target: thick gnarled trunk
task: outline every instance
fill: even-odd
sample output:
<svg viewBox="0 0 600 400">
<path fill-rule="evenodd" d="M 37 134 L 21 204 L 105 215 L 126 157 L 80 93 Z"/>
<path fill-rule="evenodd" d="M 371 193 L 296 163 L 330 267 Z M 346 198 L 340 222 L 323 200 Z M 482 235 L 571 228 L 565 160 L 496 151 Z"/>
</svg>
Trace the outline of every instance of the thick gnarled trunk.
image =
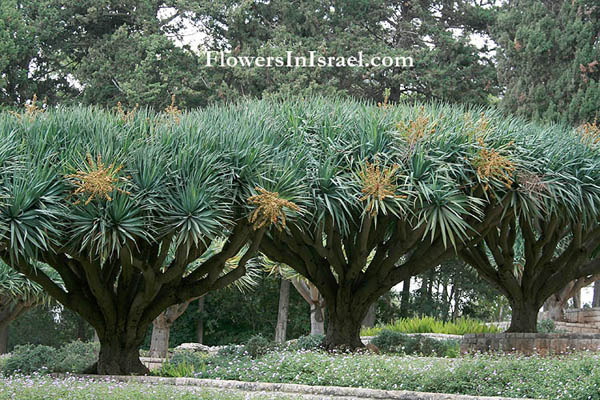
<svg viewBox="0 0 600 400">
<path fill-rule="evenodd" d="M 355 312 L 345 307 L 343 309 L 333 310 L 328 310 L 327 327 L 324 346 L 329 350 L 355 350 L 365 347 L 360 338 L 361 324 L 364 314 Z"/>
<path fill-rule="evenodd" d="M 510 325 L 506 332 L 517 333 L 533 333 L 537 332 L 537 318 L 540 307 L 536 302 L 529 300 L 518 301 L 520 302 L 512 301 L 511 303 L 512 313 Z"/>
<path fill-rule="evenodd" d="M 149 373 L 149 369 L 140 361 L 139 352 L 139 348 L 142 342 L 128 343 L 117 336 L 109 338 L 100 338 L 101 347 L 95 373 L 102 375 L 144 375 Z"/>
</svg>

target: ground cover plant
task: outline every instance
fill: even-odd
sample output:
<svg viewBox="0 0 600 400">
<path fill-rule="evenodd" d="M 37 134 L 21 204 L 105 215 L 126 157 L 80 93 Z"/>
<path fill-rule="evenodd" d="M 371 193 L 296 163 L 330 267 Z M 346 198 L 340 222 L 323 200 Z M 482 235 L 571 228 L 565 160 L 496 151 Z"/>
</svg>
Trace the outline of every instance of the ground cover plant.
<svg viewBox="0 0 600 400">
<path fill-rule="evenodd" d="M 393 390 L 406 390 L 473 395 L 529 398 L 593 400 L 600 399 L 600 354 L 582 353 L 552 357 L 527 357 L 516 355 L 475 355 L 456 358 L 422 357 L 407 356 L 341 353 L 336 354 L 320 351 L 276 351 L 255 359 L 247 355 L 224 357 L 197 356 L 178 360 L 185 368 L 179 368 L 181 375 L 201 378 L 341 386 Z M 166 376 L 178 376 L 174 365 L 164 370 L 171 373 Z"/>
<path fill-rule="evenodd" d="M 460 318 L 454 321 L 444 321 L 431 317 L 415 317 L 411 318 L 402 318 L 397 320 L 390 324 L 378 325 L 372 328 L 363 328 L 361 331 L 361 336 L 374 336 L 385 330 L 403 333 L 429 333 L 446 334 L 461 335 L 473 333 L 495 333 L 501 331 L 495 326 L 486 324 L 476 320 L 468 318 Z"/>
<path fill-rule="evenodd" d="M 118 400 L 240 400 L 249 399 L 267 400 L 273 397 L 267 395 L 240 393 L 200 388 L 183 388 L 171 385 L 124 383 L 113 380 L 92 380 L 75 376 L 56 378 L 36 375 L 30 376 L 21 375 L 0 379 L 0 400 L 58 400 L 62 399 L 79 400 L 97 399 Z M 293 399 L 297 396 L 280 396 L 281 399 Z"/>
</svg>

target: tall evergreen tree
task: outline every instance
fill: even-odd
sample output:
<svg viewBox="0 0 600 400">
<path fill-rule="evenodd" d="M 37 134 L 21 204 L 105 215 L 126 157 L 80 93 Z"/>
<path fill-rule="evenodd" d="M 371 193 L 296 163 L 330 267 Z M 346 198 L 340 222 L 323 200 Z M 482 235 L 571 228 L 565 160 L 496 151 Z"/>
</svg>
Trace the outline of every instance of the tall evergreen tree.
<svg viewBox="0 0 600 400">
<path fill-rule="evenodd" d="M 600 8 L 596 0 L 508 0 L 502 7 L 491 34 L 499 45 L 497 53 L 499 81 L 507 88 L 501 103 L 506 110 L 536 120 L 562 120 L 574 124 L 592 121 L 597 118 L 600 107 Z"/>
</svg>

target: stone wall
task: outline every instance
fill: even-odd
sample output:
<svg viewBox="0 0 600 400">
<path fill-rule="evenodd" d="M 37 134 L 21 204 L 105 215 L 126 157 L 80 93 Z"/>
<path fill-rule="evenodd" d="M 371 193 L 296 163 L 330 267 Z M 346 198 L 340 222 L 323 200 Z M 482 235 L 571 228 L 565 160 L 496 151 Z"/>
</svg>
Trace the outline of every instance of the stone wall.
<svg viewBox="0 0 600 400">
<path fill-rule="evenodd" d="M 464 335 L 461 344 L 461 353 L 466 354 L 468 353 L 497 351 L 504 352 L 518 352 L 526 355 L 537 354 L 543 355 L 550 354 L 557 354 L 588 350 L 593 351 L 600 351 L 600 334 L 546 333 L 548 334 L 536 333 L 496 333 L 494 334 L 470 334 Z"/>
<path fill-rule="evenodd" d="M 576 323 L 580 323 L 596 325 L 600 326 L 600 308 L 596 307 L 595 308 L 575 309 L 565 309 L 565 318 L 567 322 Z"/>
</svg>

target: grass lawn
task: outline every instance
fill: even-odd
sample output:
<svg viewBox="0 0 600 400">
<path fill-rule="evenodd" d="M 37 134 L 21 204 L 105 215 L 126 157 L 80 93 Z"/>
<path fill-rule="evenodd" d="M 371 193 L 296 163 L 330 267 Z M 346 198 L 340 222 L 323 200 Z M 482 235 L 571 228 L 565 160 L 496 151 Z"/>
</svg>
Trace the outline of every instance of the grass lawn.
<svg viewBox="0 0 600 400">
<path fill-rule="evenodd" d="M 276 398 L 271 395 L 262 395 L 224 392 L 216 390 L 199 388 L 184 389 L 180 387 L 167 385 L 123 383 L 114 381 L 93 381 L 77 377 L 55 378 L 36 374 L 32 376 L 14 376 L 0 379 L 0 399 L 47 400 L 155 400 L 240 400 L 251 399 L 264 400 Z M 290 400 L 298 398 L 277 396 L 277 399 Z"/>
<path fill-rule="evenodd" d="M 354 387 L 393 390 L 406 390 L 474 395 L 541 398 L 556 400 L 600 400 L 600 354 L 584 353 L 544 358 L 536 356 L 528 357 L 513 355 L 480 355 L 457 358 L 412 357 L 408 356 L 332 354 L 316 351 L 276 351 L 255 359 L 245 356 L 187 356 L 180 359 L 179 365 L 175 356 L 172 364 L 163 368 L 163 375 L 248 381 L 277 382 Z"/>
</svg>

